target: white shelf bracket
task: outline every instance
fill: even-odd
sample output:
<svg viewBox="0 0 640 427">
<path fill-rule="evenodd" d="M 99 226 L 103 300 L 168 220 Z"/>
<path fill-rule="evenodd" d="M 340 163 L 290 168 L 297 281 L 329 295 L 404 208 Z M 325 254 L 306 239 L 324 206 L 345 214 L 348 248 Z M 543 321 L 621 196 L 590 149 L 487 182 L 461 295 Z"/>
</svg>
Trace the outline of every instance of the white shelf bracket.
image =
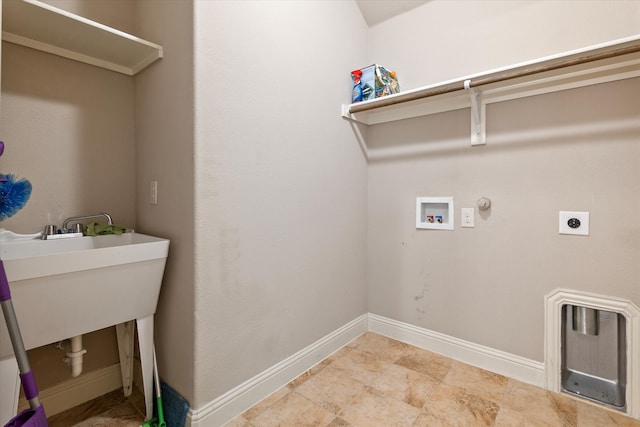
<svg viewBox="0 0 640 427">
<path fill-rule="evenodd" d="M 481 99 L 481 94 L 479 90 L 471 87 L 471 80 L 469 79 L 464 81 L 464 88 L 469 91 L 471 104 L 471 146 L 479 145 L 483 145 L 486 143 L 485 120 L 485 105 Z"/>
<path fill-rule="evenodd" d="M 341 107 L 341 115 L 344 119 L 352 121 L 355 121 L 355 119 L 354 119 L 349 111 L 349 105 L 347 104 L 342 104 Z"/>
</svg>

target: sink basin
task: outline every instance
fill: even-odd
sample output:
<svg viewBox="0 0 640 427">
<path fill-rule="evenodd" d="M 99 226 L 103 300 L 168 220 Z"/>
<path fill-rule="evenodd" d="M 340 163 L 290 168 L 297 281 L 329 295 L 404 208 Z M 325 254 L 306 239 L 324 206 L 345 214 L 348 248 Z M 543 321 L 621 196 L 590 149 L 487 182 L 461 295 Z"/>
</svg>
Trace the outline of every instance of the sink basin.
<svg viewBox="0 0 640 427">
<path fill-rule="evenodd" d="M 114 325 L 151 316 L 155 313 L 169 245 L 169 240 L 137 233 L 125 233 L 121 235 L 111 235 L 54 240 L 19 240 L 0 243 L 0 257 L 3 261 L 11 290 L 12 299 L 26 349 L 30 349 Z M 0 359 L 12 356 L 13 352 L 4 320 L 0 317 Z"/>
</svg>

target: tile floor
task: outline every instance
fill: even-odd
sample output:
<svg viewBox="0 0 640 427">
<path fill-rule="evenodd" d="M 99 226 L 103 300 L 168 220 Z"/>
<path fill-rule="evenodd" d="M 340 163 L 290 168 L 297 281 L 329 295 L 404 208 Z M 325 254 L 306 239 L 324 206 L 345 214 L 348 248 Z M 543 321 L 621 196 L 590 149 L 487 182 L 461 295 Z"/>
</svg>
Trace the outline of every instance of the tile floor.
<svg viewBox="0 0 640 427">
<path fill-rule="evenodd" d="M 555 394 L 373 333 L 365 334 L 230 422 L 224 427 L 247 427 L 350 426 L 373 427 L 410 426 L 417 427 L 464 426 L 527 427 L 549 426 L 606 427 L 611 426 L 640 427 L 640 422 L 608 409 L 564 395 Z M 52 418 L 51 426 L 133 426 L 141 422 L 142 417 L 133 420 L 129 401 L 124 400 L 100 414 L 86 410 L 76 419 L 66 418 L 64 423 L 57 423 L 56 416 Z"/>
<path fill-rule="evenodd" d="M 466 427 L 483 426 L 507 427 L 524 426 L 594 426 L 640 426 L 640 422 L 613 411 L 563 395 L 556 394 L 372 333 L 366 333 L 341 350 L 229 423 L 226 427 L 319 426 L 408 426 L 419 427 L 462 426 Z"/>
<path fill-rule="evenodd" d="M 112 392 L 93 400 L 58 414 L 48 417 L 49 427 L 117 427 L 139 427 L 144 421 L 144 415 L 140 408 L 144 408 L 144 401 L 143 394 L 134 387 L 134 394 L 129 398 L 124 397 L 121 389 Z"/>
</svg>

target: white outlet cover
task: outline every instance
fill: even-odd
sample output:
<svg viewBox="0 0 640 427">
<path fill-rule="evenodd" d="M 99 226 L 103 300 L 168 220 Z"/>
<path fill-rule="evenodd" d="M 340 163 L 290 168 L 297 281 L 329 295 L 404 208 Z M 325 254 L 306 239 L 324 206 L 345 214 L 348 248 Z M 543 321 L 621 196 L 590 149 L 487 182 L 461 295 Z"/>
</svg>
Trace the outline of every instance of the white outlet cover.
<svg viewBox="0 0 640 427">
<path fill-rule="evenodd" d="M 559 211 L 559 234 L 565 234 L 582 235 L 589 236 L 589 212 L 569 211 Z M 579 220 L 580 224 L 577 228 L 573 228 L 568 225 L 569 220 L 574 218 Z"/>
</svg>

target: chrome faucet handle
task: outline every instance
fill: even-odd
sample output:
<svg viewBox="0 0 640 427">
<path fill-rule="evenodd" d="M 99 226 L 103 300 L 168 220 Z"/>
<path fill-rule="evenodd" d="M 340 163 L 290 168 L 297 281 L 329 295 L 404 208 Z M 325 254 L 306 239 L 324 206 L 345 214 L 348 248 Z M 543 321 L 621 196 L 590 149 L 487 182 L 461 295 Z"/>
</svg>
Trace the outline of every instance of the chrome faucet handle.
<svg viewBox="0 0 640 427">
<path fill-rule="evenodd" d="M 55 225 L 49 224 L 51 225 L 45 225 L 43 232 L 43 236 L 49 235 L 53 235 L 57 233 L 57 229 L 56 225 Z"/>
</svg>

